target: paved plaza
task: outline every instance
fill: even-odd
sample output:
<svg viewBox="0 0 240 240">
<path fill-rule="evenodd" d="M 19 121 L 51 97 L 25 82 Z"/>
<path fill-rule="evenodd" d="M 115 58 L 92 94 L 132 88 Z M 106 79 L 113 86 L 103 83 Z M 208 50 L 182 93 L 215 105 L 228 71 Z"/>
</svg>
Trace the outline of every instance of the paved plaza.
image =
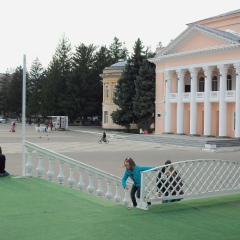
<svg viewBox="0 0 240 240">
<path fill-rule="evenodd" d="M 39 145 L 50 150 L 63 154 L 76 160 L 92 166 L 120 177 L 122 176 L 123 172 L 121 168 L 123 161 L 126 157 L 132 157 L 138 165 L 158 166 L 162 165 L 168 158 L 173 162 L 197 159 L 218 159 L 236 161 L 240 161 L 239 156 L 239 151 L 229 152 L 220 152 L 216 153 L 203 151 L 199 149 L 193 148 L 174 147 L 155 143 L 128 140 L 129 134 L 125 134 L 120 132 L 106 131 L 109 144 L 103 143 L 98 145 L 98 141 L 101 137 L 103 130 L 99 127 L 70 126 L 69 131 L 53 131 L 49 133 L 35 131 L 34 125 L 26 125 L 26 140 Z M 6 124 L 0 124 L 0 145 L 7 159 L 6 170 L 15 175 L 21 175 L 22 163 L 22 126 L 20 122 L 17 125 L 15 133 L 9 131 L 12 124 L 8 123 Z"/>
</svg>

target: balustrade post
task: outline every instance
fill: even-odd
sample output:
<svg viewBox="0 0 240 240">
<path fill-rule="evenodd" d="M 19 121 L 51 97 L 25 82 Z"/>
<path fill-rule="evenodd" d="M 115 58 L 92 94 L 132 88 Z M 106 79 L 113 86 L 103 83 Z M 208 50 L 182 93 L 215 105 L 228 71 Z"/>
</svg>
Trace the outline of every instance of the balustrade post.
<svg viewBox="0 0 240 240">
<path fill-rule="evenodd" d="M 95 188 L 93 184 L 93 174 L 94 176 L 93 172 L 90 172 L 89 170 L 89 184 L 87 188 L 87 189 L 90 194 L 93 193 Z"/>
<path fill-rule="evenodd" d="M 28 161 L 26 165 L 27 172 L 26 175 L 28 177 L 32 177 L 32 168 L 33 170 L 32 155 L 33 149 L 28 147 L 27 146 L 28 157 Z"/>
<path fill-rule="evenodd" d="M 107 179 L 107 189 L 106 198 L 109 200 L 111 200 L 113 195 L 111 189 L 111 180 L 109 179 Z"/>
<path fill-rule="evenodd" d="M 53 167 L 53 163 L 54 157 L 51 157 L 50 155 L 49 160 L 49 171 L 47 172 L 48 180 L 52 182 L 54 175 Z"/>
<path fill-rule="evenodd" d="M 99 175 L 98 176 L 98 187 L 97 194 L 100 198 L 101 197 L 103 196 L 103 192 L 102 181 L 103 177 Z"/>
<path fill-rule="evenodd" d="M 124 205 L 128 206 L 130 203 L 129 195 L 128 190 L 125 189 L 124 191 L 125 193 L 124 192 L 124 197 L 123 201 Z"/>
<path fill-rule="evenodd" d="M 64 161 L 60 160 L 59 159 L 60 168 L 59 175 L 56 177 L 58 178 L 58 182 L 59 184 L 63 184 L 63 182 L 65 178 L 63 169 Z"/>
<path fill-rule="evenodd" d="M 74 165 L 70 164 L 70 175 L 68 181 L 69 187 L 72 188 L 75 182 L 74 173 Z"/>
<path fill-rule="evenodd" d="M 38 151 L 38 166 L 36 170 L 37 170 L 38 177 L 42 177 L 44 169 L 43 166 L 42 162 L 44 154 L 42 152 Z"/>
<path fill-rule="evenodd" d="M 116 194 L 114 198 L 115 202 L 119 203 L 121 201 L 120 190 L 120 184 L 116 182 Z"/>
<path fill-rule="evenodd" d="M 84 169 L 80 168 L 79 169 L 79 180 L 78 187 L 80 191 L 83 191 L 85 187 L 84 179 L 83 172 L 84 174 Z"/>
</svg>

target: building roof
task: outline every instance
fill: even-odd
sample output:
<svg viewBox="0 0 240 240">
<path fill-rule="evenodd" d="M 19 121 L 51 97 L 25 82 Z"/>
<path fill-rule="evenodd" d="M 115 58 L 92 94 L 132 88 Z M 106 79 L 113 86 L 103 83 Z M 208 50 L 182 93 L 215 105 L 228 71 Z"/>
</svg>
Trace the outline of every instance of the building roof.
<svg viewBox="0 0 240 240">
<path fill-rule="evenodd" d="M 237 33 L 231 30 L 228 30 L 224 31 L 208 27 L 198 24 L 192 24 L 184 31 L 177 37 L 164 48 L 155 56 L 155 58 L 168 54 L 176 48 L 184 39 L 185 38 L 189 36 L 192 31 L 205 32 L 203 33 L 208 34 L 216 37 L 221 39 L 229 44 L 237 44 L 237 46 L 240 42 L 240 35 Z"/>
<path fill-rule="evenodd" d="M 221 37 L 226 38 L 232 41 L 239 43 L 240 41 L 240 35 L 236 34 L 235 34 L 232 32 L 224 31 L 212 28 L 197 24 L 192 24 L 195 26 L 210 33 L 212 33 Z"/>
<path fill-rule="evenodd" d="M 238 10 L 234 10 L 226 13 L 220 14 L 215 16 L 200 20 L 193 22 L 194 23 L 207 20 L 217 18 L 226 16 L 234 14 L 240 13 L 240 9 L 236 9 Z M 186 25 L 192 24 L 190 23 Z"/>
<path fill-rule="evenodd" d="M 114 64 L 113 64 L 109 67 L 107 68 L 121 68 L 125 67 L 125 66 L 127 63 L 127 61 L 120 61 L 122 62 L 118 62 Z"/>
</svg>

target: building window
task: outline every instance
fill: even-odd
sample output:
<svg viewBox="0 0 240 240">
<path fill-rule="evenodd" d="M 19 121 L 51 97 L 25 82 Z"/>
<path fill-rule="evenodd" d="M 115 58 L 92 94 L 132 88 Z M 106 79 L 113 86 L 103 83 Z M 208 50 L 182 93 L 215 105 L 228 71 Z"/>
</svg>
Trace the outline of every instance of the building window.
<svg viewBox="0 0 240 240">
<path fill-rule="evenodd" d="M 105 97 L 108 98 L 109 98 L 109 89 L 108 85 L 106 85 L 105 90 Z"/>
<path fill-rule="evenodd" d="M 161 118 L 161 113 L 158 113 L 157 116 L 159 118 Z"/>
<path fill-rule="evenodd" d="M 233 131 L 235 131 L 236 119 L 236 114 L 237 113 L 233 112 L 233 126 L 232 124 L 233 128 Z"/>
<path fill-rule="evenodd" d="M 104 111 L 104 123 L 107 124 L 108 122 L 108 111 Z"/>
<path fill-rule="evenodd" d="M 217 76 L 213 76 L 212 79 L 212 91 L 217 91 L 218 89 L 218 81 Z"/>
<path fill-rule="evenodd" d="M 228 91 L 232 90 L 232 76 L 228 74 L 227 77 L 227 89 Z"/>
<path fill-rule="evenodd" d="M 115 97 L 116 97 L 117 91 L 117 84 L 115 84 L 113 88 L 114 96 Z"/>
<path fill-rule="evenodd" d="M 202 76 L 199 80 L 199 92 L 204 92 L 204 79 Z"/>
</svg>

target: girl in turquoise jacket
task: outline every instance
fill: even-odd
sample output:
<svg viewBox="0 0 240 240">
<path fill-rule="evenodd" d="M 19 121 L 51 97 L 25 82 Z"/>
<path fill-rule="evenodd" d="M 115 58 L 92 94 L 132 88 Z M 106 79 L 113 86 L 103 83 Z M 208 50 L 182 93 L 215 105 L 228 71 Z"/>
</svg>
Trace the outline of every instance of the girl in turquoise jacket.
<svg viewBox="0 0 240 240">
<path fill-rule="evenodd" d="M 134 207 L 138 206 L 137 205 L 135 194 L 136 194 L 137 198 L 140 198 L 141 182 L 141 172 L 144 171 L 154 168 L 155 167 L 145 166 L 137 166 L 133 160 L 132 158 L 126 158 L 124 161 L 124 166 L 122 167 L 126 167 L 125 173 L 124 174 L 122 178 L 122 185 L 124 189 L 128 190 L 128 188 L 126 184 L 126 182 L 129 176 L 133 181 L 133 185 L 131 189 L 130 196 Z M 148 203 L 149 205 L 152 203 Z"/>
</svg>

